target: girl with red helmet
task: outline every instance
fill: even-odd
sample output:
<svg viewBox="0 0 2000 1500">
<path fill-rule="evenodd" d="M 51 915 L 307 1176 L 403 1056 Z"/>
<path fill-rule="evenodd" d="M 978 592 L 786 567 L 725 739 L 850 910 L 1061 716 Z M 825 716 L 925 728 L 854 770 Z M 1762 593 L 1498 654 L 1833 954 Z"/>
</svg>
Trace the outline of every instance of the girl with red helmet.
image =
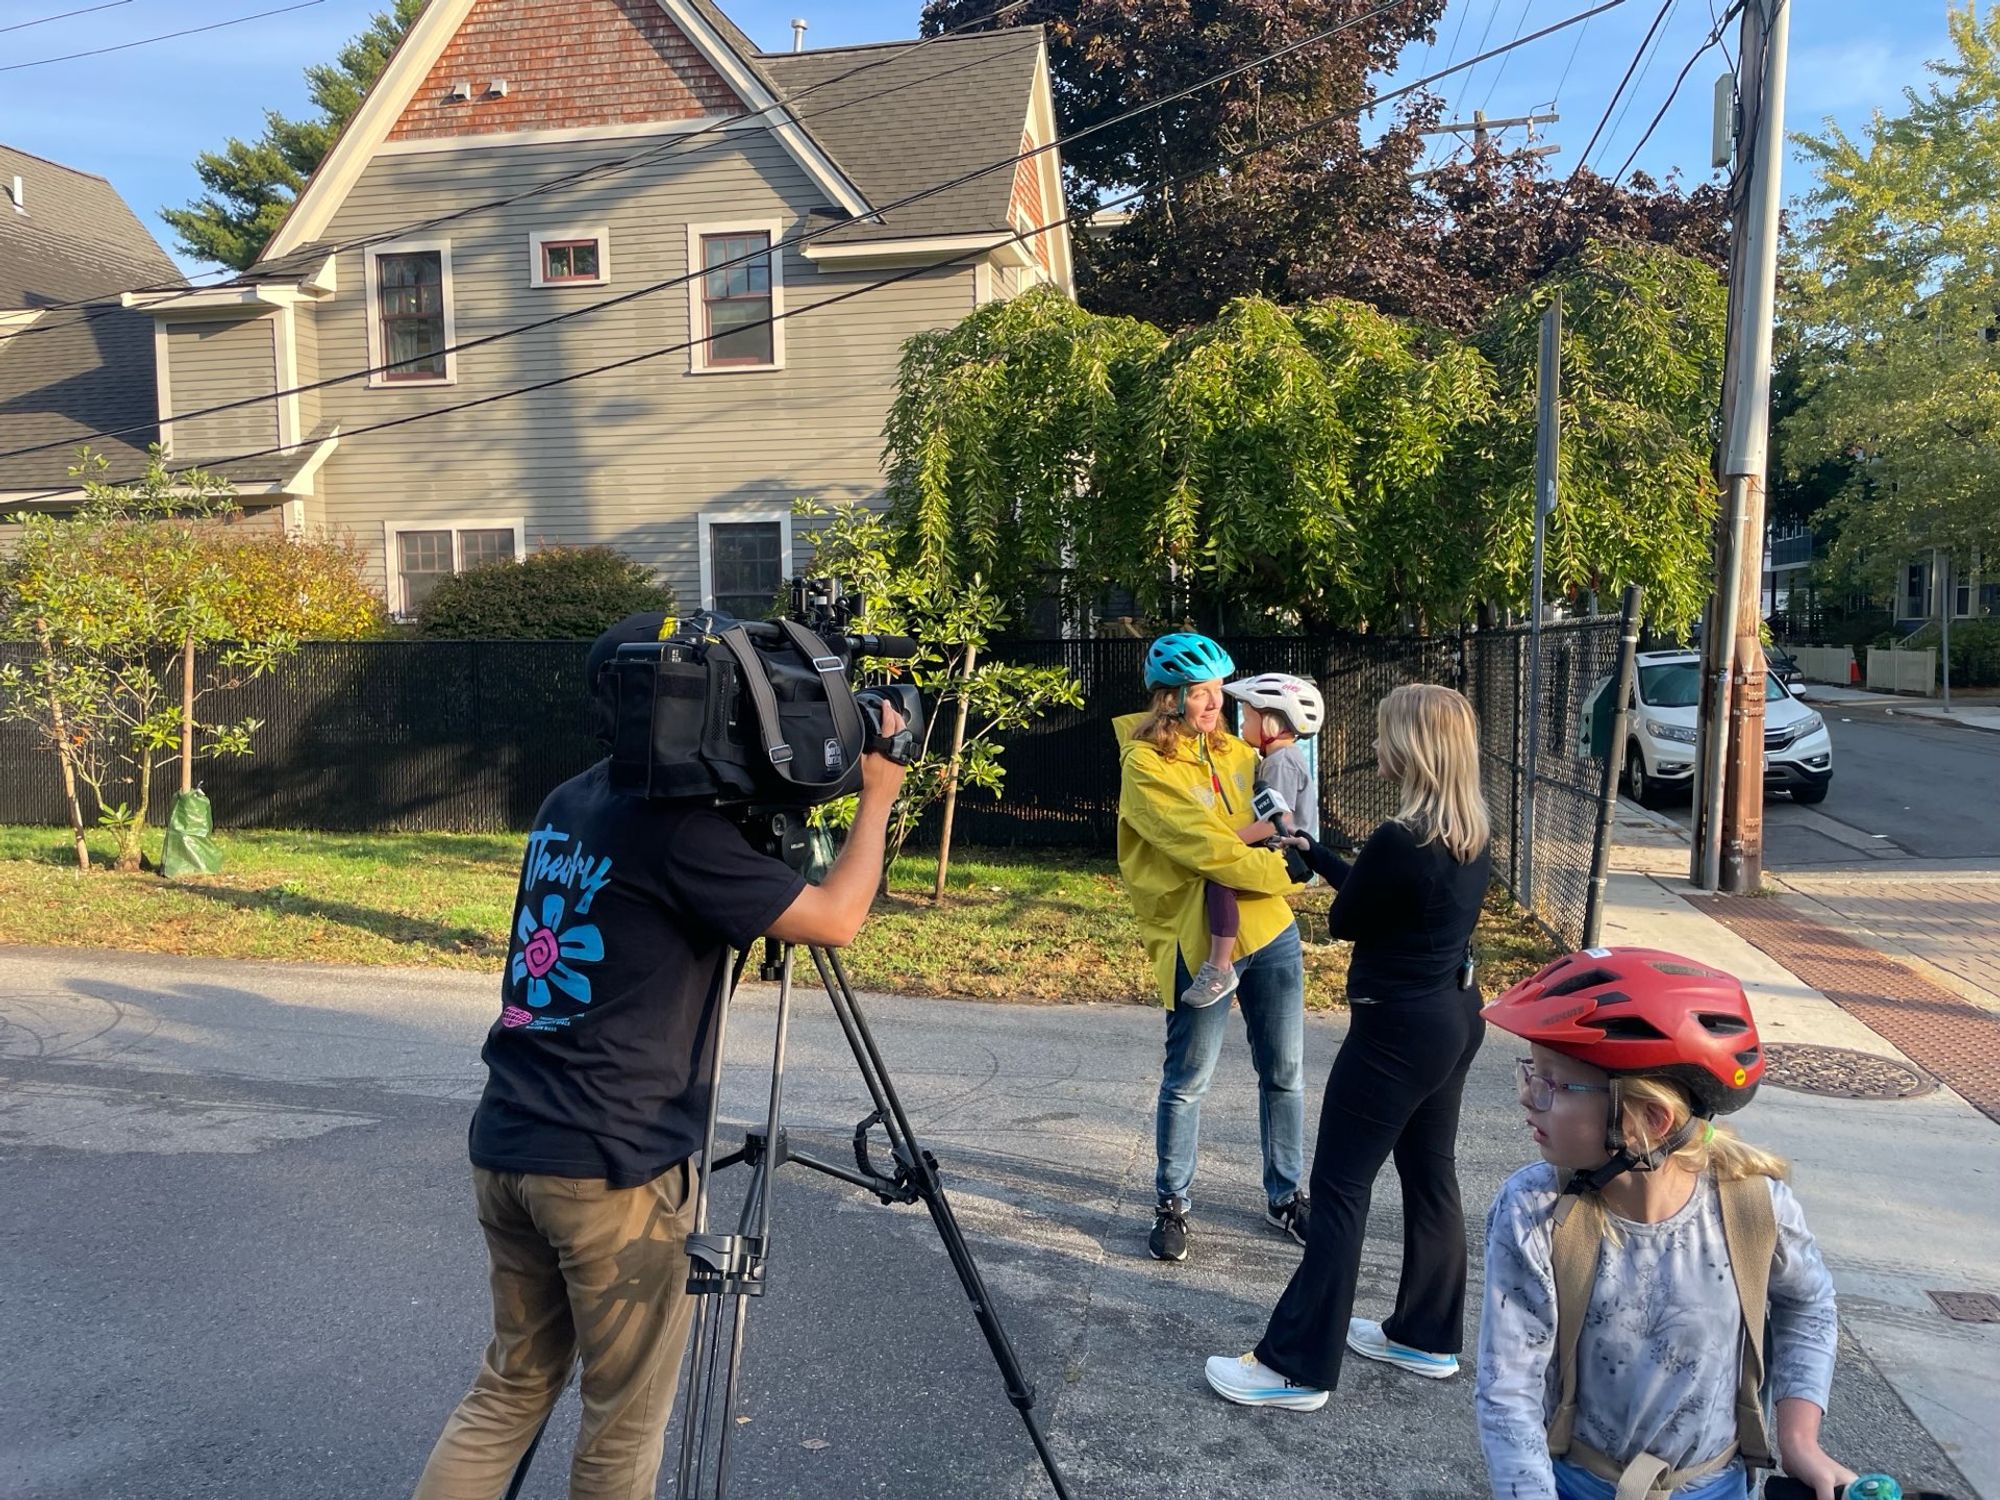
<svg viewBox="0 0 2000 1500">
<path fill-rule="evenodd" d="M 1652 949 L 1592 949 L 1557 960 L 1486 1007 L 1486 1020 L 1530 1044 L 1519 1065 L 1520 1098 L 1542 1160 L 1508 1179 L 1489 1214 L 1477 1395 L 1480 1432 L 1497 1500 L 1746 1500 L 1751 1469 L 1781 1466 L 1823 1500 L 1857 1476 L 1825 1455 L 1818 1440 L 1834 1367 L 1837 1327 L 1832 1283 L 1785 1175 L 1785 1164 L 1712 1122 L 1750 1102 L 1765 1068 L 1756 1027 L 1740 982 L 1712 967 Z M 1776 1398 L 1776 1451 L 1764 1426 L 1764 1389 Z"/>
</svg>

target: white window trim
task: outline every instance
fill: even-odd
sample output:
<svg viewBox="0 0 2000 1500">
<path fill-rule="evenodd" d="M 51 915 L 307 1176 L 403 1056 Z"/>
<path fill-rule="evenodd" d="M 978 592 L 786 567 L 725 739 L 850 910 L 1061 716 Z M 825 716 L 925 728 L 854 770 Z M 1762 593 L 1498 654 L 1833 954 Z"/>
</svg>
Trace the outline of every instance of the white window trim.
<svg viewBox="0 0 2000 1500">
<path fill-rule="evenodd" d="M 366 384 L 372 389 L 394 390 L 456 385 L 456 340 L 451 242 L 447 239 L 398 241 L 370 246 L 364 253 L 368 354 L 371 373 Z M 440 257 L 446 371 L 443 377 L 387 379 L 381 368 L 387 358 L 382 347 L 380 320 L 379 256 L 436 251 Z"/>
<path fill-rule="evenodd" d="M 558 289 L 569 287 L 607 285 L 610 280 L 610 250 L 608 228 L 602 225 L 587 228 L 539 231 L 530 231 L 528 235 L 529 249 L 530 287 Z M 544 276 L 545 258 L 543 251 L 545 243 L 594 241 L 597 245 L 599 272 L 594 278 L 574 278 L 551 281 Z"/>
<path fill-rule="evenodd" d="M 794 549 L 793 516 L 789 510 L 754 511 L 701 511 L 697 514 L 699 579 L 702 608 L 711 610 L 715 607 L 710 528 L 715 525 L 778 523 L 781 529 L 780 587 L 793 576 Z"/>
<path fill-rule="evenodd" d="M 783 225 L 774 218 L 694 223 L 687 225 L 689 310 L 689 375 L 730 375 L 784 370 L 786 359 L 783 283 Z M 710 365 L 707 360 L 709 350 L 703 318 L 703 290 L 705 282 L 701 257 L 701 242 L 704 237 L 761 233 L 769 236 L 771 269 L 772 359 L 769 363 Z"/>
<path fill-rule="evenodd" d="M 517 563 L 525 557 L 525 525 L 523 517 L 482 519 L 448 519 L 429 521 L 384 522 L 385 596 L 392 616 L 400 620 L 409 618 L 412 613 L 404 596 L 398 537 L 405 532 L 449 531 L 452 538 L 452 569 L 454 574 L 463 571 L 461 534 L 466 531 L 511 529 L 514 535 L 514 558 Z"/>
</svg>

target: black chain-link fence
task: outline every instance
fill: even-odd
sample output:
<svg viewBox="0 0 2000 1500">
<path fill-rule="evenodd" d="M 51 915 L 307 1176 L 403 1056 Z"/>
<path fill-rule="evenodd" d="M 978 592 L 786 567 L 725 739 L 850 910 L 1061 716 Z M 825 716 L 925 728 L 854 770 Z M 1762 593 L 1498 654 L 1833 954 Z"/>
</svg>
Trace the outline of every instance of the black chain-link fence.
<svg viewBox="0 0 2000 1500">
<path fill-rule="evenodd" d="M 271 675 L 203 702 L 204 721 L 262 720 L 250 758 L 203 761 L 198 774 L 223 826 L 366 831 L 483 831 L 526 828 L 546 791 L 596 758 L 581 712 L 585 643 L 416 641 L 306 644 Z M 1388 690 L 1407 682 L 1441 683 L 1464 690 L 1482 721 L 1484 784 L 1493 821 L 1495 870 L 1518 895 L 1532 878 L 1532 909 L 1564 941 L 1581 940 L 1601 765 L 1582 754 L 1584 700 L 1616 666 L 1616 619 L 1551 626 L 1543 631 L 1536 816 L 1531 859 L 1523 839 L 1531 678 L 1526 627 L 1434 637 L 1239 638 L 1223 641 L 1242 674 L 1284 670 L 1318 682 L 1329 712 L 1319 743 L 1322 820 L 1360 838 L 1395 811 L 1396 789 L 1375 775 L 1375 709 Z M 1115 839 L 1119 787 L 1114 720 L 1142 708 L 1142 640 L 1017 641 L 993 647 L 989 659 L 1067 667 L 1083 687 L 1084 708 L 1059 711 L 1007 740 L 1005 798 L 968 793 L 957 812 L 958 839 L 975 845 L 1109 848 Z M 55 761 L 26 725 L 0 725 L 0 823 L 59 824 L 65 821 Z M 28 648 L 0 645 L 0 660 L 27 661 Z"/>
</svg>

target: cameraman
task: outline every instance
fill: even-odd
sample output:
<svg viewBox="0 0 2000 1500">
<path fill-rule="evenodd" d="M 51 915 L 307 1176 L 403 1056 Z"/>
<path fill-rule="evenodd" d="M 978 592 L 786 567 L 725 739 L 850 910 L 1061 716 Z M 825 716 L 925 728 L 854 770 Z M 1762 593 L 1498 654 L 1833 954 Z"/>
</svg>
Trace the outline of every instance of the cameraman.
<svg viewBox="0 0 2000 1500">
<path fill-rule="evenodd" d="M 579 1359 L 582 1417 L 569 1479 L 571 1500 L 636 1500 L 653 1495 L 691 1314 L 685 1241 L 693 1223 L 694 1163 L 705 1130 L 727 953 L 767 935 L 792 942 L 843 947 L 863 925 L 881 874 L 886 822 L 906 770 L 882 754 L 864 756 L 858 813 L 837 860 L 819 886 L 751 847 L 737 827 L 711 806 L 629 798 L 610 789 L 608 759 L 553 790 L 536 816 L 523 864 L 499 1014 L 481 1052 L 490 1074 L 469 1131 L 476 1211 L 488 1247 L 494 1333 L 473 1386 L 446 1423 L 417 1486 L 416 1500 L 497 1500 Z M 592 646 L 586 674 L 601 708 L 605 668 L 621 643 L 658 638 L 659 615 L 624 620 Z M 884 705 L 884 735 L 900 729 L 902 720 Z"/>
</svg>

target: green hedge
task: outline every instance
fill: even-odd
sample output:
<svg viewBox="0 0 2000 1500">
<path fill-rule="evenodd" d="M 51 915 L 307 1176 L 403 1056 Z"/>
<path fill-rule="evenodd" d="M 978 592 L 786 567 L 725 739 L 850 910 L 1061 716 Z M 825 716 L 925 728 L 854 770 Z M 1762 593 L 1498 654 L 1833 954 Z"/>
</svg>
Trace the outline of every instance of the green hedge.
<svg viewBox="0 0 2000 1500">
<path fill-rule="evenodd" d="M 417 613 L 417 628 L 421 635 L 455 639 L 590 639 L 630 613 L 657 610 L 671 614 L 677 609 L 671 588 L 655 581 L 648 567 L 608 547 L 556 547 L 532 553 L 521 561 L 486 564 L 442 581 Z"/>
<path fill-rule="evenodd" d="M 2000 619 L 1987 618 L 1978 620 L 1954 621 L 1951 628 L 1951 659 L 1953 685 L 1965 687 L 2000 687 Z"/>
</svg>

